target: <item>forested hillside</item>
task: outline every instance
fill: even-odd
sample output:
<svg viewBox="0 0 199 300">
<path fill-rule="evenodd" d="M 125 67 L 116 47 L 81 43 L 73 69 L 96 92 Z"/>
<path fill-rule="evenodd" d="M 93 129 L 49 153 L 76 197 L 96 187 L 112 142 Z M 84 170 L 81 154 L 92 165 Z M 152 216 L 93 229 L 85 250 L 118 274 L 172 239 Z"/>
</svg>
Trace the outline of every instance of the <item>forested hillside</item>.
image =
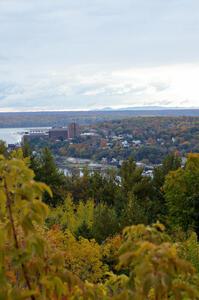
<svg viewBox="0 0 199 300">
<path fill-rule="evenodd" d="M 182 168 L 180 158 L 174 154 L 165 157 L 162 166 L 155 169 L 153 178 L 143 177 L 142 172 L 131 158 L 123 162 L 118 174 L 111 172 L 105 176 L 97 172 L 89 174 L 86 169 L 82 177 L 66 177 L 58 170 L 48 149 L 44 149 L 41 157 L 36 157 L 26 148 L 8 153 L 2 145 L 0 149 L 2 155 L 0 160 L 0 299 L 20 300 L 25 299 L 37 300 L 96 299 L 102 300 L 115 299 L 155 300 L 178 299 L 199 299 L 199 244 L 197 239 L 199 232 L 198 204 L 199 200 L 199 154 L 188 154 L 186 165 Z"/>
<path fill-rule="evenodd" d="M 81 124 L 92 124 L 98 122 L 105 121 L 109 121 L 119 119 L 127 118 L 135 116 L 171 116 L 175 117 L 180 116 L 188 116 L 199 117 L 199 109 L 161 109 L 147 110 L 141 109 L 135 110 L 128 109 L 126 110 L 113 110 L 75 111 L 57 111 L 25 112 L 0 112 L 0 128 L 7 128 L 11 127 L 15 128 L 28 127 L 41 127 L 52 126 L 53 123 L 55 127 L 56 126 L 65 126 L 69 123 L 75 120 Z"/>
</svg>

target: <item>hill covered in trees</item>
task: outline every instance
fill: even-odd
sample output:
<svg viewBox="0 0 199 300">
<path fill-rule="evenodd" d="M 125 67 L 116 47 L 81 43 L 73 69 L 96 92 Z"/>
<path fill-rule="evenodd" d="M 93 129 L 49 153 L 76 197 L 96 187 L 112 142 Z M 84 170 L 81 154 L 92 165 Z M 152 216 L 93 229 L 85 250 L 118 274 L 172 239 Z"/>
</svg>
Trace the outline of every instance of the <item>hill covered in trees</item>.
<svg viewBox="0 0 199 300">
<path fill-rule="evenodd" d="M 171 116 L 175 117 L 180 116 L 192 116 L 199 117 L 199 109 L 168 109 L 140 110 L 132 110 L 128 109 L 126 110 L 113 110 L 79 111 L 61 111 L 25 112 L 10 112 L 0 113 L 0 128 L 6 128 L 37 127 L 62 126 L 65 126 L 75 120 L 81 124 L 92 124 L 98 122 L 119 119 L 127 118 L 135 116 Z"/>
</svg>

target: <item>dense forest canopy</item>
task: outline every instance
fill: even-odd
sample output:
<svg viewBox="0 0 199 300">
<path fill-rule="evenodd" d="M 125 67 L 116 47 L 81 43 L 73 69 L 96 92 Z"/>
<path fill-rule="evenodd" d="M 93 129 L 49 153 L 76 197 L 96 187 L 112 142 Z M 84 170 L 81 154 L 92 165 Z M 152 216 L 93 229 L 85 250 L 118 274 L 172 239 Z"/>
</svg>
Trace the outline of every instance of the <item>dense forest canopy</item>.
<svg viewBox="0 0 199 300">
<path fill-rule="evenodd" d="M 97 172 L 90 174 L 85 170 L 82 177 L 77 176 L 69 177 L 59 171 L 49 150 L 45 148 L 40 157 L 35 158 L 30 149 L 24 148 L 9 153 L 2 143 L 0 151 L 3 155 L 0 158 L 0 269 L 0 299 L 62 300 L 69 299 L 122 299 L 160 300 L 177 299 L 199 299 L 198 287 L 199 281 L 199 245 L 197 239 L 199 233 L 198 216 L 199 186 L 199 154 L 189 154 L 185 166 L 181 166 L 181 159 L 174 153 L 166 157 L 161 165 L 155 169 L 153 178 L 144 177 L 132 158 L 125 160 L 118 174 L 111 171 L 105 176 Z"/>
</svg>

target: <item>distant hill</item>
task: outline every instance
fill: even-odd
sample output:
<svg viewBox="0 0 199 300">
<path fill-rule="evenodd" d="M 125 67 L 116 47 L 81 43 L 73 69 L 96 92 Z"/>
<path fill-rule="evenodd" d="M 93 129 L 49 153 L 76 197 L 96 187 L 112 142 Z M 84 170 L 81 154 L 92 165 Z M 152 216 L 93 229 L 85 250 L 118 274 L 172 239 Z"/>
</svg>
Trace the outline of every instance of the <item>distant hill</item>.
<svg viewBox="0 0 199 300">
<path fill-rule="evenodd" d="M 158 116 L 182 116 L 199 117 L 199 109 L 166 109 L 161 109 L 156 107 L 156 109 L 128 108 L 114 110 L 109 108 L 107 110 L 85 111 L 65 111 L 59 112 L 26 112 L 0 113 L 0 128 L 6 128 L 13 127 L 18 128 L 22 127 L 51 126 L 64 126 L 73 121 L 79 122 L 81 124 L 92 124 L 97 122 L 127 118 L 131 117 L 144 116 L 149 116 L 153 117 Z"/>
<path fill-rule="evenodd" d="M 141 106 L 139 107 L 125 107 L 119 108 L 109 107 L 105 107 L 100 109 L 94 110 L 92 111 L 141 111 L 139 110 L 145 111 L 152 110 L 150 111 L 164 110 L 168 111 L 175 110 L 180 110 L 180 111 L 184 110 L 188 111 L 193 110 L 198 110 L 199 108 L 192 108 L 180 107 L 182 108 L 177 107 L 173 107 L 155 106 Z"/>
</svg>

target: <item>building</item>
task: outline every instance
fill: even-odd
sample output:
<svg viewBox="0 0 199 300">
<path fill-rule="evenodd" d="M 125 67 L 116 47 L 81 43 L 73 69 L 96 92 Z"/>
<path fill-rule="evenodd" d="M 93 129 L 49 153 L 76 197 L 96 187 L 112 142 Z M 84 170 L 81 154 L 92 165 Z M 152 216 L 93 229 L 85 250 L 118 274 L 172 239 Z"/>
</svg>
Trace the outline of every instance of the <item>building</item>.
<svg viewBox="0 0 199 300">
<path fill-rule="evenodd" d="M 45 130 L 40 130 L 34 129 L 36 130 L 32 130 L 29 132 L 25 132 L 25 133 L 22 138 L 22 144 L 27 143 L 28 143 L 35 140 L 36 139 L 46 139 L 44 140 L 48 139 L 48 132 Z"/>
<path fill-rule="evenodd" d="M 80 129 L 78 124 L 74 122 L 72 124 L 71 122 L 68 126 L 68 138 L 71 139 L 77 138 L 80 134 Z"/>
<path fill-rule="evenodd" d="M 48 140 L 48 139 L 52 141 L 64 141 L 66 140 L 75 138 L 79 136 L 80 134 L 79 125 L 75 123 L 71 123 L 68 127 L 54 127 L 48 130 L 49 129 L 34 129 L 24 133 L 22 141 L 22 143 L 27 142 L 29 142 L 39 138 L 39 139 L 43 139 Z"/>
<path fill-rule="evenodd" d="M 128 140 L 127 142 L 126 140 L 122 142 L 123 149 L 124 148 L 129 148 L 130 144 L 129 146 Z"/>
<path fill-rule="evenodd" d="M 54 140 L 61 140 L 61 141 L 69 139 L 68 138 L 68 129 L 66 128 L 53 128 L 49 130 L 49 139 Z"/>
<path fill-rule="evenodd" d="M 18 144 L 8 144 L 7 151 L 8 149 L 8 152 L 16 150 L 20 148 L 20 144 L 16 143 Z"/>
<path fill-rule="evenodd" d="M 100 141 L 100 148 L 104 149 L 107 148 L 107 140 L 102 138 Z"/>
</svg>

